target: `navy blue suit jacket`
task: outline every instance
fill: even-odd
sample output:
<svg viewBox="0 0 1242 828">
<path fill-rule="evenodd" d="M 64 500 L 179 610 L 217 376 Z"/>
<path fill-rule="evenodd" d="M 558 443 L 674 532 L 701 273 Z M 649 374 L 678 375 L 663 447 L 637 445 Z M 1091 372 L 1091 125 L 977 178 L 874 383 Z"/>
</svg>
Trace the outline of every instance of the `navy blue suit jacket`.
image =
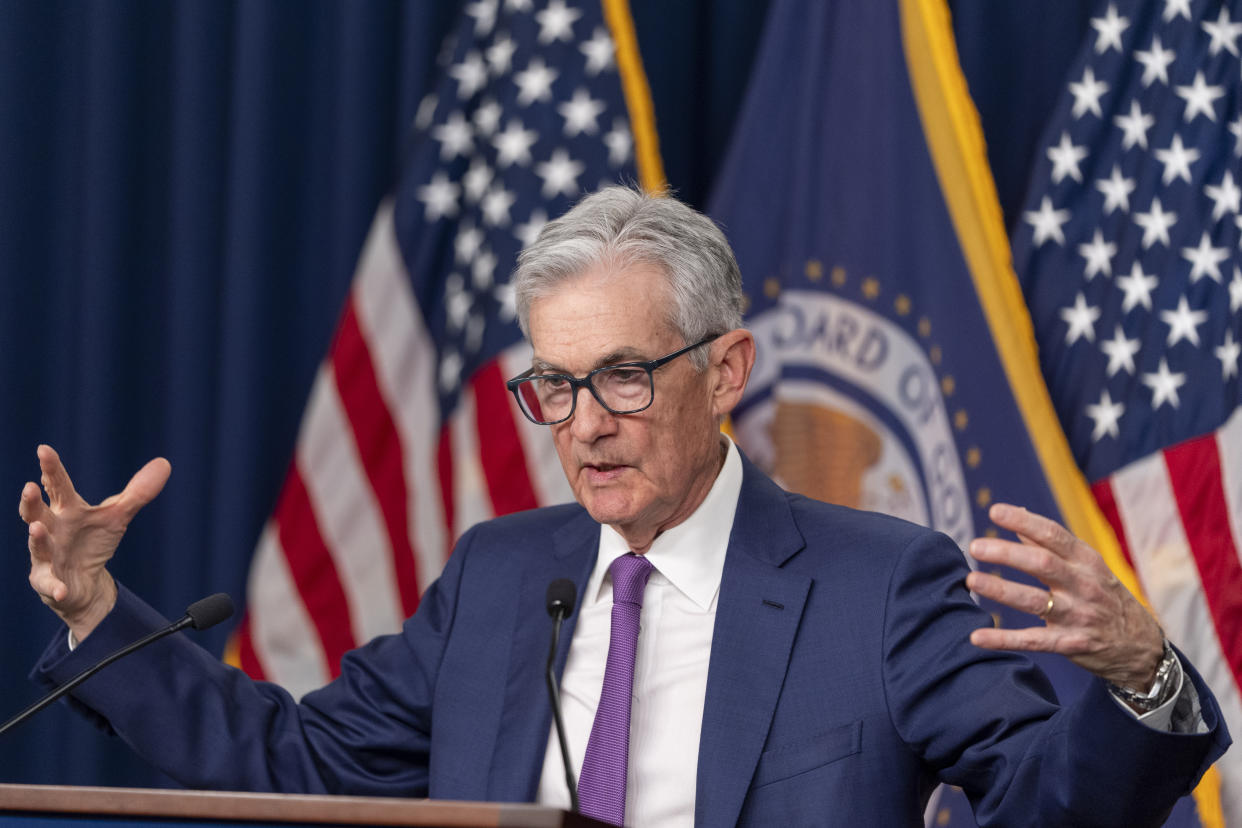
<svg viewBox="0 0 1242 828">
<path fill-rule="evenodd" d="M 980 650 L 967 642 L 970 631 L 991 621 L 964 590 L 965 557 L 946 537 L 895 519 L 834 507 L 786 493 L 748 462 L 720 590 L 706 695 L 696 787 L 697 825 L 920 825 L 925 800 L 938 779 L 966 788 L 982 825 L 1155 825 L 1230 741 L 1215 701 L 1192 668 L 1208 733 L 1182 736 L 1150 730 L 1117 707 L 1098 680 L 1071 707 L 1058 707 L 1046 679 L 1024 658 Z M 296 703 L 279 687 L 251 681 L 178 635 L 93 678 L 75 694 L 78 704 L 107 722 L 149 760 L 189 786 L 214 788 L 527 801 L 535 796 L 551 722 L 542 673 L 550 628 L 543 602 L 549 581 L 568 576 L 583 590 L 595 559 L 600 528 L 579 506 L 569 504 L 483 523 L 466 534 L 402 633 L 377 639 L 344 658 L 340 679 Z M 62 681 L 87 663 L 164 621 L 124 590 L 116 609 L 73 654 L 56 638 L 36 671 L 45 682 Z M 558 669 L 563 668 L 573 625 L 560 647 Z"/>
</svg>

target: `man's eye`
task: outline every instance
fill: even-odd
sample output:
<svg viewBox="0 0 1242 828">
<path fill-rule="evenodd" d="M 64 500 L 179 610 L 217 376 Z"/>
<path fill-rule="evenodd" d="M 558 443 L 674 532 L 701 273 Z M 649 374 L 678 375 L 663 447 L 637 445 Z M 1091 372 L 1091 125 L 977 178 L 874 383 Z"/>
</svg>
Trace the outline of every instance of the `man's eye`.
<svg viewBox="0 0 1242 828">
<path fill-rule="evenodd" d="M 569 384 L 567 378 L 560 376 L 549 376 L 540 378 L 542 387 L 548 392 L 560 391 L 566 389 Z"/>
<path fill-rule="evenodd" d="M 621 385 L 641 382 L 645 380 L 645 371 L 634 368 L 618 368 L 607 372 L 609 382 Z"/>
</svg>

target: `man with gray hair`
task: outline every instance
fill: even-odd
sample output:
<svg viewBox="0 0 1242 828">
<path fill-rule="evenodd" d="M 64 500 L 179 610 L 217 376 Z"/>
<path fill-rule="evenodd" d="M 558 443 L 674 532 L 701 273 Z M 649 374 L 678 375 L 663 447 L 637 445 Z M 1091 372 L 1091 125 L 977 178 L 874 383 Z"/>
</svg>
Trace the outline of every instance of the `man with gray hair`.
<svg viewBox="0 0 1242 828">
<path fill-rule="evenodd" d="M 251 681 L 183 639 L 156 645 L 130 663 L 124 680 L 104 674 L 75 693 L 77 703 L 106 720 L 155 764 L 186 784 L 203 787 L 570 803 L 542 683 L 545 588 L 556 578 L 570 578 L 582 598 L 558 654 L 570 764 L 580 771 L 582 811 L 610 823 L 636 825 L 915 825 L 937 780 L 964 787 L 982 825 L 1157 825 L 1230 741 L 1215 701 L 1197 674 L 1169 647 L 1155 621 L 1109 572 L 1097 554 L 1053 522 L 1010 506 L 994 506 L 991 518 L 1027 542 L 980 539 L 970 549 L 981 562 L 1011 565 L 1039 577 L 1046 590 L 971 571 L 949 538 L 895 519 L 831 506 L 785 492 L 747 461 L 719 427 L 742 397 L 755 357 L 755 338 L 741 326 L 741 278 L 726 239 L 710 220 L 673 199 L 614 187 L 585 198 L 521 254 L 514 282 L 521 325 L 533 348 L 532 368 L 507 383 L 526 418 L 548 427 L 577 502 L 491 520 L 468 531 L 400 634 L 377 639 L 343 658 L 340 678 L 296 703 L 278 687 Z M 112 581 L 105 567 L 132 516 L 162 489 L 168 463 L 154 460 L 117 496 L 93 508 L 79 498 L 54 451 L 39 447 L 49 504 L 27 483 L 19 509 L 30 526 L 31 584 L 68 625 L 77 650 L 58 637 L 38 667 L 45 681 L 60 681 L 102 653 L 162 623 L 158 615 Z M 1059 652 L 1099 676 L 1076 703 L 1061 708 L 1042 674 L 1010 649 Z M 1046 625 L 1020 630 L 995 630 L 968 589 L 1041 617 Z"/>
</svg>

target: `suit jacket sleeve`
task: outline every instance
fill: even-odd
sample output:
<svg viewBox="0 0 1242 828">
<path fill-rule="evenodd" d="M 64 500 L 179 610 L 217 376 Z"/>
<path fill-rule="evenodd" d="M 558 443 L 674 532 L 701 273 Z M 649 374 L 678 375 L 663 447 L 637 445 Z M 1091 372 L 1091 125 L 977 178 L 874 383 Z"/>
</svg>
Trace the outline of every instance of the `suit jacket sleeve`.
<svg viewBox="0 0 1242 828">
<path fill-rule="evenodd" d="M 469 533 L 459 544 L 440 579 L 427 588 L 418 610 L 399 634 L 380 637 L 343 657 L 339 677 L 326 687 L 307 694 L 299 704 L 278 685 L 256 681 L 222 663 L 183 634 L 174 635 L 102 671 L 73 693 L 73 703 L 102 725 L 112 729 L 155 766 L 189 787 L 285 792 L 425 796 L 428 791 L 433 698 L 437 674 L 454 621 L 460 577 L 470 540 Z M 66 680 L 91 663 L 167 622 L 122 586 L 116 608 L 76 650 L 69 652 L 64 632 L 56 635 L 31 677 L 49 688 Z"/>
<path fill-rule="evenodd" d="M 1208 766 L 1226 747 L 1229 739 L 1215 701 L 1197 673 L 1182 659 L 1202 701 L 1206 734 L 1178 734 L 1153 730 L 1122 711 L 1110 698 L 1103 681 L 1096 678 L 1074 704 L 1060 709 L 1043 673 L 1005 653 L 991 653 L 968 644 L 968 635 L 986 619 L 964 588 L 962 555 L 946 538 L 928 533 L 917 536 L 898 558 L 892 571 L 885 617 L 884 682 L 893 723 L 903 739 L 945 782 L 962 786 L 971 798 L 979 825 L 1127 825 L 1160 825 L 1175 799 L 1190 792 Z"/>
</svg>

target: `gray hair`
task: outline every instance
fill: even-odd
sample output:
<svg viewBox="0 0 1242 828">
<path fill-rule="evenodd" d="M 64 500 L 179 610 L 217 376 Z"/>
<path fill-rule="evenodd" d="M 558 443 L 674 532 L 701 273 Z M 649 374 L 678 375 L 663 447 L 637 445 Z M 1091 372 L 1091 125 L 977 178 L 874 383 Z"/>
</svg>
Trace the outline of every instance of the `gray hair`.
<svg viewBox="0 0 1242 828">
<path fill-rule="evenodd" d="M 709 218 L 672 197 L 661 194 L 654 195 L 626 187 L 612 186 L 587 196 L 564 215 L 546 225 L 536 240 L 520 253 L 512 281 L 518 319 L 522 332 L 529 338 L 529 314 L 532 301 L 553 292 L 567 282 L 602 264 L 616 273 L 639 263 L 657 267 L 665 273 L 672 303 L 667 319 L 687 344 L 741 327 L 744 303 L 740 271 L 724 233 Z M 687 355 L 699 372 L 707 366 L 707 356 L 701 348 Z"/>
</svg>

